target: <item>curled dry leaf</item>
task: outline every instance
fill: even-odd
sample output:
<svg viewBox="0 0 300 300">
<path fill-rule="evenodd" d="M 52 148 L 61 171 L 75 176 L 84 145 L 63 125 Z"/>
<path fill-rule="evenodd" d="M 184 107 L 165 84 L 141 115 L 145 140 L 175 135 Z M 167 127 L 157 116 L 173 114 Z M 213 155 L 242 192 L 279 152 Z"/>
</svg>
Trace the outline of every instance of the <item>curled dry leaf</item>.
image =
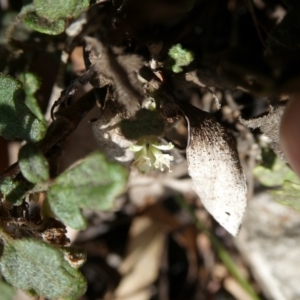
<svg viewBox="0 0 300 300">
<path fill-rule="evenodd" d="M 279 137 L 279 132 L 281 120 L 285 109 L 285 103 L 283 103 L 275 107 L 270 105 L 268 112 L 264 113 L 258 117 L 247 120 L 240 118 L 240 122 L 244 125 L 249 128 L 255 129 L 256 128 L 260 128 L 261 132 L 272 140 L 271 146 L 278 157 L 284 161 L 286 161 L 284 154 L 280 146 Z"/>
<path fill-rule="evenodd" d="M 114 82 L 114 87 L 120 103 L 126 107 L 128 111 L 133 112 L 139 108 L 139 103 L 143 101 L 142 86 L 138 79 L 137 74 L 138 70 L 143 66 L 143 61 L 141 57 L 137 55 L 122 53 L 122 49 L 116 47 L 113 49 L 107 47 L 100 41 L 94 38 L 86 37 L 85 41 L 87 45 L 86 48 L 88 59 L 92 65 L 89 69 L 96 73 L 96 78 L 93 80 L 110 81 Z M 101 86 L 101 81 L 98 85 Z"/>
<path fill-rule="evenodd" d="M 179 106 L 187 119 L 189 130 L 189 136 L 187 150 L 188 171 L 193 181 L 194 188 L 208 212 L 229 232 L 236 237 L 239 230 L 245 210 L 247 201 L 246 197 L 247 189 L 244 175 L 239 160 L 235 141 L 231 134 L 210 114 L 199 109 L 187 103 L 179 102 Z"/>
<path fill-rule="evenodd" d="M 106 155 L 109 159 L 113 161 L 117 161 L 128 167 L 131 163 L 134 157 L 134 153 L 128 148 L 132 145 L 132 141 L 127 140 L 121 132 L 119 125 L 119 123 L 122 119 L 120 105 L 111 100 L 108 100 L 104 109 L 99 119 L 91 122 L 93 133 L 96 139 L 97 143 L 99 147 Z"/>
</svg>

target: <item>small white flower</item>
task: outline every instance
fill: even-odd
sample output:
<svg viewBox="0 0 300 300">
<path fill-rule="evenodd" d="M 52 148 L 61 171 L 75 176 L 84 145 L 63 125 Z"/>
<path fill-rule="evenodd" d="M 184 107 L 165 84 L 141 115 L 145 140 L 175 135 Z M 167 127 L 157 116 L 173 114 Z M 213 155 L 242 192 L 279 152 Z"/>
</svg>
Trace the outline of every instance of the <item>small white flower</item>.
<svg viewBox="0 0 300 300">
<path fill-rule="evenodd" d="M 161 169 L 159 170 L 164 171 L 164 164 L 171 172 L 170 167 L 170 162 L 174 160 L 173 156 L 172 156 L 168 154 L 164 154 L 160 151 L 163 150 L 165 150 L 164 151 L 172 149 L 174 147 L 173 144 L 169 143 L 168 145 L 159 145 L 151 144 L 149 148 L 150 152 L 151 151 L 155 158 L 155 161 L 153 165 L 156 169 Z"/>
<path fill-rule="evenodd" d="M 154 98 L 150 97 L 146 99 L 143 104 L 143 107 L 149 110 L 154 111 L 156 108 L 156 103 Z"/>
<path fill-rule="evenodd" d="M 157 144 L 153 143 L 150 145 L 160 150 L 161 150 L 165 151 L 170 150 L 175 147 L 174 146 L 170 141 L 169 144 L 165 145 L 161 144 Z"/>
<path fill-rule="evenodd" d="M 155 168 L 158 168 L 162 171 L 164 171 L 164 164 L 169 170 L 170 173 L 171 171 L 170 166 L 170 162 L 174 160 L 173 156 L 172 156 L 168 154 L 161 154 L 161 155 L 157 157 L 155 162 L 154 165 Z"/>
<path fill-rule="evenodd" d="M 148 172 L 152 169 L 152 164 L 150 158 L 146 156 L 141 156 L 133 162 L 133 166 L 134 164 L 138 169 L 140 173 L 144 174 Z"/>
<path fill-rule="evenodd" d="M 169 145 L 164 145 L 157 143 L 157 141 L 142 139 L 135 144 L 130 147 L 131 151 L 135 152 L 135 159 L 133 165 L 137 167 L 140 173 L 144 174 L 152 170 L 157 169 L 164 171 L 164 165 L 170 170 L 170 162 L 174 160 L 173 156 L 168 154 L 164 154 L 160 151 L 162 150 L 164 151 L 172 149 L 175 146 L 171 143 L 167 144 Z"/>
</svg>

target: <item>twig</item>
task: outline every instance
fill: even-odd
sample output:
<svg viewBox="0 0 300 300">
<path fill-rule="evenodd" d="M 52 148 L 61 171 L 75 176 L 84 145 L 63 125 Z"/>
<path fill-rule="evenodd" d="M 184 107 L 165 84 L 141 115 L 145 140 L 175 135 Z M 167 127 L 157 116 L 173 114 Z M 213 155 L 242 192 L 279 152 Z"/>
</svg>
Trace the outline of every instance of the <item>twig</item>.
<svg viewBox="0 0 300 300">
<path fill-rule="evenodd" d="M 254 9 L 253 4 L 251 0 L 244 0 L 245 5 L 247 9 L 248 9 L 253 21 L 255 27 L 260 40 L 262 44 L 266 50 L 269 50 L 269 48 L 265 42 L 262 36 L 261 31 L 259 27 L 259 23 L 256 16 Z"/>
<path fill-rule="evenodd" d="M 81 120 L 86 114 L 89 111 L 94 107 L 96 100 L 92 90 L 86 94 L 77 101 L 72 105 L 68 107 L 63 109 L 57 113 L 57 117 L 55 121 L 51 124 L 44 139 L 39 142 L 39 146 L 49 161 L 51 162 L 50 165 L 55 165 L 57 159 L 60 155 L 63 150 L 65 141 L 69 134 L 76 129 L 78 125 Z M 12 165 L 1 174 L 0 175 L 0 181 L 6 178 L 13 178 L 18 181 L 28 184 L 27 180 L 23 177 L 20 171 L 18 163 Z M 37 188 L 43 189 L 41 185 Z M 52 172 L 52 174 L 56 172 Z"/>
<path fill-rule="evenodd" d="M 53 86 L 47 109 L 45 115 L 46 120 L 49 122 L 51 121 L 53 115 L 53 111 L 56 106 L 55 107 L 55 102 L 59 99 L 64 87 L 64 77 L 67 64 L 67 63 L 69 59 L 69 55 L 67 52 L 63 51 L 62 50 L 61 57 L 55 82 Z"/>
<path fill-rule="evenodd" d="M 187 202 L 181 197 L 176 198 L 181 207 L 189 213 L 197 229 L 202 231 L 208 236 L 220 259 L 234 278 L 240 284 L 253 300 L 259 300 L 260 298 L 254 290 L 250 283 L 245 279 L 236 266 L 235 262 L 233 261 L 228 252 L 223 246 L 219 239 L 208 229 L 204 225 L 198 218 L 195 213 L 195 212 Z"/>
</svg>

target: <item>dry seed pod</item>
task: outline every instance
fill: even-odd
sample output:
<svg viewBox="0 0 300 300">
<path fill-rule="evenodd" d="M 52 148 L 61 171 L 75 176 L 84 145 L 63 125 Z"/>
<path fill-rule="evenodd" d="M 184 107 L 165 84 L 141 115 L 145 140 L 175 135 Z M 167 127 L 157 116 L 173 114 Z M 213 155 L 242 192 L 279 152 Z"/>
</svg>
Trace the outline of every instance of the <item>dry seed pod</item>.
<svg viewBox="0 0 300 300">
<path fill-rule="evenodd" d="M 246 196 L 247 189 L 244 175 L 239 160 L 235 141 L 231 134 L 210 114 L 199 109 L 187 103 L 177 103 L 187 119 L 189 130 L 189 134 L 187 150 L 188 171 L 193 181 L 194 188 L 201 200 L 204 206 L 208 211 L 227 231 L 236 236 L 239 230 L 245 210 L 247 201 Z"/>
</svg>

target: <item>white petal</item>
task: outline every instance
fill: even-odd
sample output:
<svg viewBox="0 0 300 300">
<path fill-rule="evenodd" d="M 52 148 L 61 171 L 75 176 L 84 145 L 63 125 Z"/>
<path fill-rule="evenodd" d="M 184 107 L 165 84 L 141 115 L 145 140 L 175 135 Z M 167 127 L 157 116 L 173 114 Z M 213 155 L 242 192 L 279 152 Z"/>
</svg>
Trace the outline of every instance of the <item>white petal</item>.
<svg viewBox="0 0 300 300">
<path fill-rule="evenodd" d="M 171 149 L 175 147 L 174 146 L 170 141 L 170 143 L 166 145 L 158 144 L 154 144 L 152 143 L 151 145 L 156 148 L 160 150 L 166 151 Z"/>
<path fill-rule="evenodd" d="M 145 146 L 146 145 L 133 144 L 131 145 L 130 146 L 130 150 L 134 152 L 137 152 L 142 150 Z"/>
</svg>

